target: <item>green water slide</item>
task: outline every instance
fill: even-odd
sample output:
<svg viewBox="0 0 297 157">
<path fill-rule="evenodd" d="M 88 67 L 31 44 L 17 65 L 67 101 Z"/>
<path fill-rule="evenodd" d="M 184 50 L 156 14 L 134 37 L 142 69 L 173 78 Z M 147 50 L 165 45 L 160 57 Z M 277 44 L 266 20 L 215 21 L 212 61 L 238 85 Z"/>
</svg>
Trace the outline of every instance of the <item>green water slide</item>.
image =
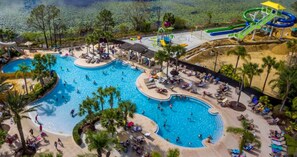
<svg viewBox="0 0 297 157">
<path fill-rule="evenodd" d="M 215 28 L 206 30 L 204 31 L 208 33 L 218 32 L 231 30 L 235 28 L 241 27 L 245 27 L 247 25 L 245 24 L 236 24 L 238 25 L 233 25 L 226 27 Z"/>
<path fill-rule="evenodd" d="M 267 23 L 273 19 L 277 16 L 277 14 L 271 13 L 269 14 L 259 21 L 255 23 L 250 23 L 250 25 L 240 32 L 238 33 L 234 33 L 229 35 L 229 37 L 233 37 L 238 39 L 239 40 L 243 40 L 245 36 L 246 36 L 256 29 L 259 29 Z"/>
</svg>

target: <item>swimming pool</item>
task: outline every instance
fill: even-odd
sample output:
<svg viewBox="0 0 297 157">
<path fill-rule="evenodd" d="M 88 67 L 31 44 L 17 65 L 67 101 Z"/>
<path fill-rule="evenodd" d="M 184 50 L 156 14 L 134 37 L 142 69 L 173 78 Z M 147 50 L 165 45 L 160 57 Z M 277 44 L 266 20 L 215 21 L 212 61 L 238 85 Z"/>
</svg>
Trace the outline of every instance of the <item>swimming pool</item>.
<svg viewBox="0 0 297 157">
<path fill-rule="evenodd" d="M 31 63 L 31 59 L 17 59 L 19 60 L 15 60 L 6 65 L 2 68 L 2 71 L 5 73 L 9 73 L 16 72 L 18 69 L 19 71 L 19 69 L 18 65 L 20 64 L 24 64 L 22 63 L 29 65 L 30 68 L 33 68 Z"/>
<path fill-rule="evenodd" d="M 163 111 L 158 110 L 158 101 L 149 99 L 136 89 L 135 81 L 141 73 L 141 71 L 133 69 L 126 65 L 123 65 L 121 61 L 116 61 L 110 64 L 100 68 L 90 69 L 81 68 L 74 65 L 73 63 L 75 59 L 70 57 L 64 58 L 57 55 L 57 63 L 53 68 L 57 72 L 60 79 L 56 87 L 44 97 L 33 104 L 42 104 L 42 107 L 38 109 L 39 121 L 44 124 L 43 128 L 48 131 L 56 133 L 71 135 L 73 127 L 84 118 L 77 116 L 73 119 L 70 115 L 71 108 L 78 111 L 79 105 L 89 94 L 90 97 L 95 90 L 100 86 L 116 86 L 121 92 L 121 96 L 122 100 L 130 100 L 137 104 L 137 113 L 141 114 L 144 110 L 144 115 L 155 121 L 159 127 L 158 135 L 168 140 L 172 143 L 182 146 L 189 147 L 203 147 L 201 142 L 202 140 L 198 138 L 198 134 L 202 134 L 203 139 L 210 135 L 213 137 L 213 142 L 216 142 L 221 136 L 223 132 L 223 124 L 220 115 L 213 115 L 208 112 L 209 106 L 203 102 L 195 99 L 181 100 L 177 98 L 172 98 L 171 103 L 173 107 L 171 110 L 168 102 L 163 102 L 161 106 Z M 9 64 L 5 67 L 6 71 L 14 72 L 15 62 L 12 62 L 13 66 Z M 31 113 L 30 115 L 33 120 L 36 113 Z M 180 137 L 180 141 L 176 142 L 176 137 Z M 85 79 L 85 75 L 89 76 L 90 80 Z M 166 127 L 162 126 L 166 120 Z M 98 85 L 93 84 L 94 79 Z M 75 91 L 80 90 L 80 95 Z M 66 80 L 66 86 L 63 85 Z M 105 108 L 109 107 L 107 104 Z M 63 95 L 65 99 L 62 98 Z"/>
</svg>

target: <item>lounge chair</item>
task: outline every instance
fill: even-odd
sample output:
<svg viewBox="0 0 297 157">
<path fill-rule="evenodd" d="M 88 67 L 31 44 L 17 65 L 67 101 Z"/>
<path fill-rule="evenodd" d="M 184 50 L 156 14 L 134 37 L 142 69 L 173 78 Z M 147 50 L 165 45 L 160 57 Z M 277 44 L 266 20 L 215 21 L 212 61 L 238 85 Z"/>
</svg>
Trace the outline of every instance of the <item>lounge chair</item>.
<svg viewBox="0 0 297 157">
<path fill-rule="evenodd" d="M 156 85 L 150 85 L 152 86 L 147 86 L 148 89 L 158 88 L 157 87 Z"/>
<path fill-rule="evenodd" d="M 155 85 L 155 82 L 150 82 L 146 83 L 147 86 L 154 85 Z"/>
<path fill-rule="evenodd" d="M 243 147 L 244 150 L 249 151 L 253 150 L 254 146 L 250 144 L 248 145 Z"/>
<path fill-rule="evenodd" d="M 276 119 L 269 119 L 267 120 L 268 124 L 272 125 L 276 125 L 280 120 L 279 118 L 274 118 Z"/>
<path fill-rule="evenodd" d="M 274 148 L 272 149 L 278 149 L 276 150 L 283 151 L 284 150 L 282 146 L 277 145 L 273 144 L 272 143 L 270 147 Z"/>
<path fill-rule="evenodd" d="M 248 114 L 243 115 L 242 113 L 241 115 L 236 118 L 240 121 L 242 120 L 246 120 L 248 118 Z"/>
<path fill-rule="evenodd" d="M 238 149 L 228 149 L 229 153 L 232 154 L 239 154 L 240 152 L 240 150 Z"/>
</svg>

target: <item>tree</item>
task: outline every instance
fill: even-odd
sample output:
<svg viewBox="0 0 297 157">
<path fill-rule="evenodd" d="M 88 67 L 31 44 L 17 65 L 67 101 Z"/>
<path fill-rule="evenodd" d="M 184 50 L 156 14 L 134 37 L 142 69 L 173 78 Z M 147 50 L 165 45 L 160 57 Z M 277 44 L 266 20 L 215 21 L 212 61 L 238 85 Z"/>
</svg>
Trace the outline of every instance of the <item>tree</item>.
<svg viewBox="0 0 297 157">
<path fill-rule="evenodd" d="M 248 62 L 250 63 L 246 63 L 242 65 L 247 67 L 245 68 L 248 70 L 247 75 L 249 79 L 250 83 L 249 81 L 249 85 L 251 88 L 253 77 L 255 76 L 259 76 L 263 71 L 263 69 L 259 68 L 259 64 L 255 63 L 254 63 Z"/>
<path fill-rule="evenodd" d="M 113 136 L 116 131 L 116 126 L 118 126 L 120 125 L 116 122 L 122 117 L 118 117 L 122 114 L 118 114 L 118 111 L 120 110 L 114 109 L 107 109 L 102 111 L 102 114 L 100 118 L 100 123 L 102 126 L 102 127 L 106 128 L 108 132 L 112 133 Z"/>
<path fill-rule="evenodd" d="M 109 97 L 108 102 L 110 106 L 111 110 L 112 109 L 114 104 L 114 100 L 116 97 L 119 102 L 120 100 L 120 94 L 119 89 L 118 91 L 115 87 L 111 86 L 106 88 L 105 89 L 106 97 Z"/>
<path fill-rule="evenodd" d="M 27 75 L 30 70 L 30 67 L 24 63 L 18 65 L 19 69 L 20 70 L 16 71 L 16 75 L 18 76 L 18 75 L 22 74 L 23 78 L 24 78 L 24 82 L 26 93 L 27 94 L 28 94 L 28 90 L 27 79 Z"/>
<path fill-rule="evenodd" d="M 109 47 L 108 42 L 113 38 L 113 34 L 109 31 L 104 31 L 106 32 L 102 32 L 102 36 L 106 41 L 106 51 L 109 52 Z"/>
<path fill-rule="evenodd" d="M 112 18 L 113 14 L 112 15 L 111 11 L 104 9 L 100 11 L 99 14 L 98 16 L 97 14 L 97 22 L 99 26 L 100 26 L 102 30 L 106 32 L 107 31 L 112 31 L 112 30 L 115 25 L 115 23 L 113 17 Z"/>
<path fill-rule="evenodd" d="M 248 129 L 248 125 L 249 125 L 247 121 L 245 120 L 240 121 L 242 122 L 242 128 L 229 127 L 227 128 L 227 132 L 228 132 L 240 135 L 241 136 L 240 141 L 239 147 L 240 153 L 241 154 L 243 149 L 245 145 L 249 143 L 253 143 L 256 144 L 257 147 L 261 147 L 261 142 L 257 139 L 256 138 Z"/>
<path fill-rule="evenodd" d="M 176 149 L 169 149 L 167 155 L 167 157 L 179 157 L 180 155 L 179 149 L 175 148 Z"/>
<path fill-rule="evenodd" d="M 0 94 L 9 89 L 9 86 L 7 82 L 5 82 L 6 78 L 0 76 Z"/>
<path fill-rule="evenodd" d="M 133 1 L 131 4 L 124 8 L 125 14 L 126 16 L 132 24 L 134 30 L 139 31 L 145 31 L 146 27 L 149 27 L 148 22 L 149 20 L 150 22 L 150 13 L 151 15 L 150 3 L 146 3 L 148 2 L 145 0 L 139 0 L 137 1 Z"/>
<path fill-rule="evenodd" d="M 5 140 L 7 136 L 7 131 L 3 130 L 0 128 L 0 149 L 1 147 L 5 142 Z"/>
<path fill-rule="evenodd" d="M 162 157 L 162 155 L 158 152 L 154 151 L 151 153 L 151 157 Z"/>
<path fill-rule="evenodd" d="M 212 12 L 207 12 L 206 14 L 208 18 L 208 25 L 212 24 L 211 23 L 212 17 Z"/>
<path fill-rule="evenodd" d="M 163 50 L 159 50 L 155 53 L 154 58 L 156 60 L 157 60 L 161 67 L 160 68 L 161 71 L 163 68 L 163 62 L 167 60 L 168 56 L 166 53 L 167 52 Z"/>
<path fill-rule="evenodd" d="M 109 153 L 111 150 L 113 145 L 117 144 L 118 143 L 117 139 L 109 136 L 108 132 L 104 131 L 101 131 L 96 133 L 92 132 L 89 132 L 87 135 L 86 142 L 88 145 L 88 149 L 91 150 L 96 150 L 97 152 L 98 157 L 102 157 L 103 150 L 107 150 Z"/>
<path fill-rule="evenodd" d="M 26 115 L 31 112 L 36 111 L 36 107 L 37 109 L 40 105 L 35 106 L 33 107 L 29 107 L 27 100 L 24 96 L 15 91 L 13 92 L 9 92 L 5 100 L 2 102 L 4 105 L 10 112 L 17 126 L 18 131 L 20 136 L 22 147 L 23 152 L 26 152 L 27 149 L 23 131 L 23 129 L 21 121 L 23 118 L 27 118 L 29 119 L 31 118 Z"/>
<path fill-rule="evenodd" d="M 130 101 L 121 101 L 119 104 L 119 110 L 123 113 L 124 121 L 124 125 L 125 127 L 128 121 L 128 117 L 133 118 L 134 114 L 136 111 L 136 105 Z"/>
<path fill-rule="evenodd" d="M 271 56 L 267 56 L 267 57 L 262 58 L 263 63 L 262 66 L 263 70 L 265 68 L 267 68 L 266 71 L 267 72 L 264 83 L 262 90 L 262 92 L 264 92 L 267 81 L 268 78 L 272 68 L 277 69 L 279 65 L 278 62 L 277 62 L 275 57 L 272 58 Z"/>
<path fill-rule="evenodd" d="M 292 64 L 293 59 L 295 56 L 297 48 L 297 41 L 295 38 L 294 40 L 290 40 L 287 42 L 287 46 L 290 50 L 291 48 L 292 54 L 290 57 L 289 61 L 289 65 L 295 64 L 296 63 L 293 63 L 297 61 L 295 59 L 294 61 Z"/>
<path fill-rule="evenodd" d="M 48 42 L 46 31 L 46 18 L 47 14 L 46 7 L 45 5 L 39 5 L 31 11 L 29 18 L 27 20 L 27 25 L 28 23 L 29 27 L 32 27 L 43 32 L 44 38 L 46 45 L 47 49 L 49 47 Z"/>
<path fill-rule="evenodd" d="M 46 5 L 46 12 L 47 16 L 46 17 L 46 21 L 49 32 L 50 39 L 51 43 L 51 45 L 53 45 L 52 28 L 54 28 L 54 23 L 55 19 L 59 16 L 60 12 L 60 11 L 56 6 L 52 5 L 48 5 L 47 7 Z M 55 32 L 55 29 L 54 30 Z"/>
<path fill-rule="evenodd" d="M 95 114 L 93 113 L 99 111 L 99 105 L 98 101 L 94 98 L 90 98 L 88 95 L 87 98 L 84 100 L 83 101 L 80 105 L 79 103 L 79 110 L 78 114 L 79 116 L 83 116 L 83 115 L 87 114 L 88 117 L 91 117 Z"/>
<path fill-rule="evenodd" d="M 297 87 L 297 66 L 293 66 L 283 65 L 278 68 L 278 72 L 275 74 L 278 75 L 278 78 L 272 80 L 268 83 L 272 85 L 272 89 L 278 89 L 279 96 L 281 97 L 282 101 L 280 112 L 284 109 L 283 108 L 285 105 L 289 95 L 290 94 L 293 92 L 294 92 L 293 87 Z"/>
<path fill-rule="evenodd" d="M 239 60 L 241 57 L 241 59 L 245 59 L 246 57 L 250 59 L 251 58 L 250 54 L 247 53 L 246 49 L 242 46 L 237 46 L 236 48 L 232 50 L 227 52 L 227 55 L 232 55 L 230 54 L 235 55 L 237 56 L 237 60 L 235 66 L 234 72 L 235 74 L 238 66 Z"/>
<path fill-rule="evenodd" d="M 167 46 L 163 47 L 163 51 L 165 51 L 162 53 L 165 53 L 165 58 L 164 58 L 167 63 L 167 67 L 166 72 L 167 77 L 168 77 L 169 65 L 170 57 L 178 58 L 183 54 L 185 53 L 185 49 L 182 46 L 178 45 L 165 45 Z"/>
<path fill-rule="evenodd" d="M 245 83 L 245 79 L 248 74 L 249 74 L 250 70 L 248 66 L 246 65 L 248 64 L 244 64 L 242 68 L 239 69 L 239 75 L 241 75 L 241 82 L 239 90 L 238 97 L 236 104 L 237 107 L 239 104 L 240 99 L 243 88 Z"/>
<path fill-rule="evenodd" d="M 97 43 L 95 36 L 92 34 L 90 36 L 89 34 L 86 38 L 87 42 L 90 42 L 88 43 L 92 44 L 93 50 L 93 52 L 95 52 L 95 48 L 94 48 L 96 43 Z"/>
<path fill-rule="evenodd" d="M 163 17 L 163 22 L 170 22 L 171 25 L 174 25 L 175 23 L 175 18 L 174 14 L 170 13 L 165 13 Z"/>
<path fill-rule="evenodd" d="M 56 57 L 54 55 L 50 54 L 46 54 L 44 55 L 45 59 L 45 66 L 50 70 L 52 69 L 52 65 L 53 67 L 56 63 Z"/>
<path fill-rule="evenodd" d="M 36 80 L 40 81 L 41 86 L 44 87 L 45 83 L 44 82 L 44 78 L 48 76 L 49 76 L 49 74 L 46 67 L 45 63 L 46 61 L 45 57 L 44 57 L 40 54 L 35 54 L 34 57 L 33 61 L 32 59 L 32 64 L 34 67 L 34 69 L 32 71 L 33 76 L 33 80 L 38 79 Z"/>
<path fill-rule="evenodd" d="M 93 94 L 96 99 L 98 99 L 98 100 L 101 105 L 101 109 L 103 112 L 104 108 L 105 100 L 104 98 L 108 95 L 107 94 L 104 88 L 100 87 L 98 88 L 96 93 L 94 92 Z"/>
<path fill-rule="evenodd" d="M 176 62 L 176 68 L 177 70 L 178 63 L 178 59 L 186 53 L 186 49 L 183 47 L 179 45 L 175 46 L 177 47 L 174 47 L 173 51 L 174 50 L 172 57 L 175 58 Z"/>
</svg>

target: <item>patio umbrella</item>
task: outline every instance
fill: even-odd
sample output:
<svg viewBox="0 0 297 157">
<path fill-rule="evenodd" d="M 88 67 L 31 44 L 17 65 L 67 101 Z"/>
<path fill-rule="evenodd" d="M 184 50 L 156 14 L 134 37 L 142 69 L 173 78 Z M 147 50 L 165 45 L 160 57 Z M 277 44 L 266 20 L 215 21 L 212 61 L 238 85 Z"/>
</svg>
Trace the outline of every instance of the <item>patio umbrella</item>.
<svg viewBox="0 0 297 157">
<path fill-rule="evenodd" d="M 179 75 L 179 72 L 175 70 L 173 70 L 169 73 L 173 76 L 175 76 Z"/>
<path fill-rule="evenodd" d="M 129 122 L 127 125 L 129 127 L 131 127 L 135 124 L 133 122 Z"/>
</svg>

